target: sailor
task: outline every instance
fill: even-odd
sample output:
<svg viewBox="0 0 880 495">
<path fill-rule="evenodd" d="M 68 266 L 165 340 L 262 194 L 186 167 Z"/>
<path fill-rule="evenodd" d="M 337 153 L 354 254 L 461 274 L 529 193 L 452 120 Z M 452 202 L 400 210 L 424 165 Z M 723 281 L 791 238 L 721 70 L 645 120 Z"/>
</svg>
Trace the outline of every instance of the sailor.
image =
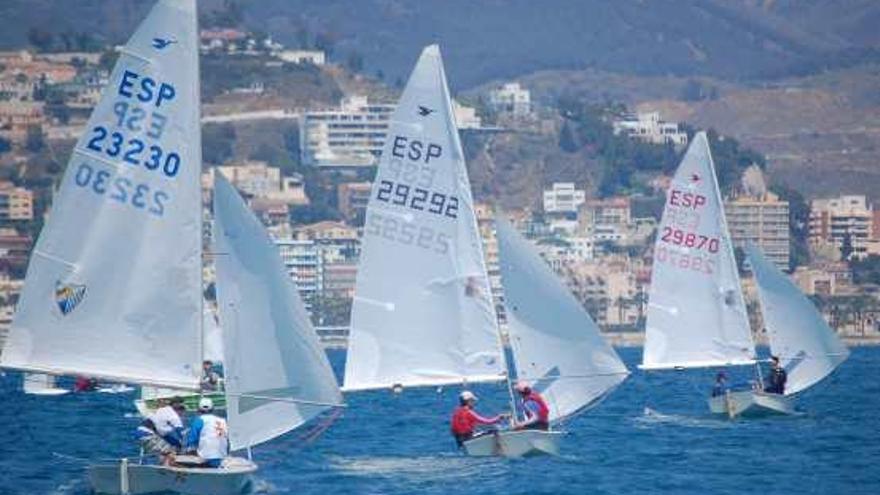
<svg viewBox="0 0 880 495">
<path fill-rule="evenodd" d="M 451 432 L 455 439 L 458 446 L 462 447 L 465 441 L 474 438 L 475 434 L 475 429 L 477 425 L 493 425 L 510 416 L 506 414 L 500 414 L 490 418 L 481 417 L 474 409 L 477 398 L 471 391 L 465 390 L 459 394 L 459 406 L 455 409 L 451 419 Z"/>
<path fill-rule="evenodd" d="M 213 415 L 213 402 L 210 398 L 202 397 L 199 403 L 199 416 L 192 423 L 187 438 L 187 451 L 195 451 L 204 460 L 203 467 L 219 468 L 223 460 L 228 454 L 229 449 L 227 424 L 224 418 Z"/>
<path fill-rule="evenodd" d="M 218 373 L 215 372 L 213 368 L 213 362 L 209 360 L 203 361 L 202 374 L 200 382 L 200 387 L 202 392 L 207 392 L 218 391 L 220 388 L 221 379 Z"/>
<path fill-rule="evenodd" d="M 778 356 L 771 356 L 771 366 L 770 375 L 768 379 L 769 384 L 765 388 L 765 392 L 776 394 L 784 394 L 785 386 L 787 379 L 787 374 L 783 367 L 780 364 Z"/>
<path fill-rule="evenodd" d="M 712 390 L 711 396 L 716 397 L 725 395 L 728 390 L 727 377 L 725 371 L 719 371 L 716 376 L 715 384 Z"/>
<path fill-rule="evenodd" d="M 183 422 L 181 418 L 185 411 L 183 400 L 179 397 L 173 397 L 168 404 L 164 403 L 153 413 L 143 420 L 136 430 L 136 435 L 144 451 L 158 454 L 163 465 L 170 465 L 173 461 L 174 455 L 178 453 L 183 443 Z"/>
<path fill-rule="evenodd" d="M 521 395 L 523 408 L 526 415 L 526 421 L 515 424 L 514 429 L 519 430 L 528 429 L 549 430 L 549 408 L 541 395 L 535 391 L 524 381 L 516 383 L 515 390 Z"/>
<path fill-rule="evenodd" d="M 74 386 L 74 392 L 92 392 L 96 390 L 98 385 L 97 379 L 83 376 L 77 376 Z"/>
</svg>

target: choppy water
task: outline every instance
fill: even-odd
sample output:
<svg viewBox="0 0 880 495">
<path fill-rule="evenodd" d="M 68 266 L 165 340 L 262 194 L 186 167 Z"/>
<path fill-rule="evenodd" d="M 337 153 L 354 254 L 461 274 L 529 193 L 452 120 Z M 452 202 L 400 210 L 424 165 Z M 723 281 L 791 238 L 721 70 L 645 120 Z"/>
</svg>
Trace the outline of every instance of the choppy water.
<svg viewBox="0 0 880 495">
<path fill-rule="evenodd" d="M 703 393 L 712 384 L 709 372 L 635 374 L 598 408 L 569 422 L 563 457 L 521 460 L 475 459 L 457 455 L 446 424 L 458 390 L 408 390 L 398 397 L 383 391 L 348 396 L 349 410 L 316 442 L 303 446 L 295 433 L 255 450 L 255 459 L 263 466 L 257 477 L 260 490 L 270 493 L 323 494 L 446 494 L 451 492 L 486 494 L 624 494 L 628 493 L 721 494 L 757 493 L 768 494 L 880 494 L 880 348 L 855 348 L 850 360 L 830 379 L 800 398 L 804 416 L 728 422 L 707 416 Z M 19 393 L 20 376 L 9 372 L 0 382 L 0 494 L 88 494 L 82 459 L 133 455 L 131 432 L 137 423 L 130 395 L 86 394 L 38 398 Z M 487 414 L 499 411 L 506 402 L 505 390 L 500 384 L 475 387 L 481 398 L 479 409 Z M 621 353 L 631 366 L 640 358 L 638 349 L 624 349 Z M 342 367 L 343 354 L 331 354 L 335 366 Z"/>
</svg>

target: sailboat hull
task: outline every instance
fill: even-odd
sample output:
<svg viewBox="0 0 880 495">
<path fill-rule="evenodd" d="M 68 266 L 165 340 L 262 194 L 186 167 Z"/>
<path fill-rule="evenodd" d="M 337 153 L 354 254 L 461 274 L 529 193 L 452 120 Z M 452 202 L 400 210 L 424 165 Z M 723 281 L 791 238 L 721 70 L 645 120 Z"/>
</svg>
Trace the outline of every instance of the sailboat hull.
<svg viewBox="0 0 880 495">
<path fill-rule="evenodd" d="M 128 494 L 133 495 L 169 492 L 187 495 L 236 495 L 248 492 L 252 484 L 252 475 L 257 469 L 256 463 L 240 458 L 228 458 L 224 463 L 224 467 L 216 468 L 171 467 L 155 465 L 131 464 L 127 465 L 127 480 L 122 479 L 124 469 L 121 463 L 89 466 L 88 475 L 93 491 L 102 494 Z"/>
<path fill-rule="evenodd" d="M 708 402 L 710 410 L 713 414 L 723 414 L 732 419 L 736 417 L 756 417 L 772 415 L 791 415 L 796 414 L 793 397 L 776 394 L 771 394 L 749 390 L 729 392 L 725 395 L 710 398 Z"/>
<path fill-rule="evenodd" d="M 555 431 L 525 430 L 518 431 L 506 431 L 483 435 L 464 442 L 463 446 L 466 453 L 471 456 L 496 456 L 512 458 L 541 455 L 559 455 L 559 446 L 563 433 Z"/>
</svg>

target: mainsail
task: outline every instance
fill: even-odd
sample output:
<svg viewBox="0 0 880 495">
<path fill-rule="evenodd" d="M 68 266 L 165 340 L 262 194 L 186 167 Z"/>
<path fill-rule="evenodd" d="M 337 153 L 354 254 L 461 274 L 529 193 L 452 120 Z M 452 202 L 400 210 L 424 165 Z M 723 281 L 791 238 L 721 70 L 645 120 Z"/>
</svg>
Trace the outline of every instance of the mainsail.
<svg viewBox="0 0 880 495">
<path fill-rule="evenodd" d="M 121 381 L 184 388 L 197 387 L 201 349 L 201 215 L 199 175 L 201 168 L 196 11 L 194 0 L 160 0 L 121 51 L 107 86 L 72 154 L 53 205 L 52 212 L 32 254 L 24 288 L 0 366 L 60 374 L 79 374 Z"/>
<path fill-rule="evenodd" d="M 444 384 L 503 379 L 505 368 L 463 153 L 453 115 L 439 47 L 430 45 L 423 51 L 393 115 L 368 205 L 354 302 L 344 388 L 348 390 Z"/>
<path fill-rule="evenodd" d="M 642 367 L 646 369 L 732 365 L 754 363 L 754 348 L 736 264 L 724 214 L 722 201 L 706 134 L 701 132 L 696 134 L 667 191 L 665 208 L 656 239 L 646 325 L 646 338 Z"/>
<path fill-rule="evenodd" d="M 217 292 L 224 341 L 225 357 L 224 361 L 230 441 L 233 450 L 256 445 L 288 432 L 332 407 L 341 405 L 342 399 L 333 372 L 311 324 L 293 281 L 288 276 L 276 247 L 257 218 L 252 214 L 237 192 L 220 173 L 215 175 L 214 204 L 214 238 L 216 254 Z"/>
<path fill-rule="evenodd" d="M 525 380 L 543 395 L 550 406 L 550 421 L 556 421 L 575 413 L 598 401 L 626 378 L 628 371 L 617 354 L 599 333 L 599 329 L 584 309 L 545 262 L 529 244 L 505 219 L 497 218 L 496 223 L 500 265 L 510 340 L 518 379 Z"/>
<path fill-rule="evenodd" d="M 812 304 L 791 281 L 772 263 L 767 260 L 757 247 L 750 245 L 747 249 L 748 258 L 756 279 L 761 307 L 772 353 L 780 358 L 781 365 L 787 370 L 788 377 L 785 389 L 785 395 L 798 393 L 823 379 L 849 356 L 848 350 Z"/>
</svg>

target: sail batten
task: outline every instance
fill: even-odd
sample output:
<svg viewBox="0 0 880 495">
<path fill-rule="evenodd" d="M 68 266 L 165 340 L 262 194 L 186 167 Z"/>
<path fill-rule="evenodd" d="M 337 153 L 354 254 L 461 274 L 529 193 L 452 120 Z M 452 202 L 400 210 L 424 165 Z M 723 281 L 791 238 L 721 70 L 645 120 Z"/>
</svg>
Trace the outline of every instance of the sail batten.
<svg viewBox="0 0 880 495">
<path fill-rule="evenodd" d="M 294 284 L 287 274 L 277 249 L 260 222 L 248 208 L 236 190 L 221 174 L 216 173 L 214 190 L 214 239 L 216 251 L 228 253 L 216 258 L 217 280 L 217 294 L 223 340 L 225 380 L 230 445 L 233 450 L 255 446 L 292 430 L 343 402 L 334 375 Z"/>
<path fill-rule="evenodd" d="M 696 134 L 676 173 L 666 194 L 666 201 L 655 244 L 652 274 L 646 323 L 646 337 L 642 367 L 646 369 L 666 369 L 678 367 L 724 366 L 733 363 L 754 362 L 754 346 L 731 241 L 724 216 L 723 205 L 706 134 L 701 132 Z"/>
<path fill-rule="evenodd" d="M 505 368 L 469 183 L 439 49 L 431 45 L 423 50 L 392 117 L 368 204 L 353 306 L 344 385 L 345 390 L 431 385 L 468 382 L 488 376 L 504 377 Z M 437 377 L 427 378 L 412 370 L 436 370 Z"/>
<path fill-rule="evenodd" d="M 37 242 L 27 272 L 25 284 L 0 363 L 1 367 L 101 377 L 106 379 L 191 389 L 198 385 L 200 348 L 201 252 L 200 130 L 198 106 L 198 47 L 195 1 L 159 0 L 132 36 L 110 75 L 109 82 L 73 152 L 53 202 L 52 212 Z M 153 54 L 149 65 L 126 50 Z"/>
<path fill-rule="evenodd" d="M 788 377 L 785 389 L 785 395 L 796 394 L 812 386 L 833 372 L 849 355 L 849 351 L 813 305 L 790 279 L 786 276 L 753 245 L 749 245 L 746 250 L 757 284 L 759 298 L 772 353 L 780 358 L 780 364 L 786 369 Z"/>
<path fill-rule="evenodd" d="M 528 242 L 504 218 L 496 218 L 499 260 L 508 326 L 508 333 L 518 380 L 526 381 L 545 398 L 550 408 L 550 421 L 556 422 L 586 409 L 599 401 L 625 379 L 629 373 L 619 356 L 603 338 L 596 324 L 559 278 Z"/>
</svg>

